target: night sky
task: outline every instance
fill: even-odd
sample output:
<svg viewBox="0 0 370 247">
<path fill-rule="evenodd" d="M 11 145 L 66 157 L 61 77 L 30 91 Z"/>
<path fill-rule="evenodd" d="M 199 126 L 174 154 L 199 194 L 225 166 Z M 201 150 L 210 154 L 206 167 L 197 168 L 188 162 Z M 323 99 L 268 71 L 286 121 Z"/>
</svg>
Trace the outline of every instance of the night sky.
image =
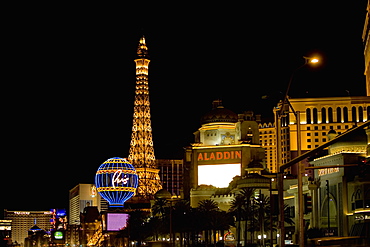
<svg viewBox="0 0 370 247">
<path fill-rule="evenodd" d="M 110 157 L 127 157 L 130 143 L 135 83 L 135 58 L 137 45 L 141 35 L 145 35 L 150 54 L 149 83 L 154 146 L 157 158 L 182 158 L 183 147 L 193 141 L 193 132 L 199 128 L 200 117 L 211 109 L 213 99 L 222 99 L 225 107 L 237 113 L 250 109 L 261 115 L 264 121 L 272 121 L 272 107 L 283 97 L 291 72 L 305 62 L 302 56 L 320 55 L 322 61 L 319 66 L 302 68 L 295 76 L 290 93 L 291 97 L 352 96 L 365 95 L 365 84 L 362 33 L 366 10 L 366 0 L 348 2 L 328 1 L 294 1 L 287 3 L 261 4 L 251 3 L 239 5 L 226 2 L 213 2 L 191 5 L 188 1 L 178 5 L 128 6 L 98 5 L 50 6 L 20 5 L 3 8 L 5 16 L 2 33 L 2 81 L 1 86 L 2 116 L 1 195 L 0 209 L 19 210 L 46 210 L 57 207 L 68 207 L 68 191 L 78 183 L 93 183 L 95 173 L 100 164 Z"/>
</svg>

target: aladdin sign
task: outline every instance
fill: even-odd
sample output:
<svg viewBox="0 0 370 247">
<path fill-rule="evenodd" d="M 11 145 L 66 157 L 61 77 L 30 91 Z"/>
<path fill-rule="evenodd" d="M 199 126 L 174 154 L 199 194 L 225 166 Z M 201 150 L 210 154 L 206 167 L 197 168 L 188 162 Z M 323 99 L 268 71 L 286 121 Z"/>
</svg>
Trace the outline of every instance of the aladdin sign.
<svg viewBox="0 0 370 247">
<path fill-rule="evenodd" d="M 197 155 L 197 160 L 198 162 L 207 161 L 222 161 L 220 162 L 234 160 L 236 159 L 241 160 L 242 155 L 242 151 L 240 150 L 236 150 L 238 151 L 224 151 L 204 152 L 199 152 Z"/>
</svg>

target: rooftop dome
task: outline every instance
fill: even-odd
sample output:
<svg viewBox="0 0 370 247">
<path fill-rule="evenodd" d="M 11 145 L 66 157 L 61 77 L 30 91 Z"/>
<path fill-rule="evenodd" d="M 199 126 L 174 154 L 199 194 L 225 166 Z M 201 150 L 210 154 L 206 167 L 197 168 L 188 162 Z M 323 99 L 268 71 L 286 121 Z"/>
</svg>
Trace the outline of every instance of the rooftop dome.
<svg viewBox="0 0 370 247">
<path fill-rule="evenodd" d="M 339 141 L 329 146 L 329 154 L 344 153 L 366 153 L 367 143 L 367 136 L 364 130 L 363 130 L 354 135 L 352 135 L 345 137 Z"/>
<path fill-rule="evenodd" d="M 220 100 L 216 100 L 214 101 L 213 102 L 213 109 L 202 117 L 201 120 L 201 124 L 204 124 L 218 122 L 225 122 L 234 123 L 238 121 L 238 115 L 232 111 L 227 109 L 222 106 L 222 101 Z"/>
<path fill-rule="evenodd" d="M 41 231 L 43 230 L 36 225 L 33 226 L 33 227 L 28 230 L 35 232 L 37 231 Z"/>
<path fill-rule="evenodd" d="M 154 198 L 161 199 L 171 199 L 171 193 L 165 189 L 160 189 L 162 190 L 157 191 L 154 196 L 156 197 Z"/>
</svg>

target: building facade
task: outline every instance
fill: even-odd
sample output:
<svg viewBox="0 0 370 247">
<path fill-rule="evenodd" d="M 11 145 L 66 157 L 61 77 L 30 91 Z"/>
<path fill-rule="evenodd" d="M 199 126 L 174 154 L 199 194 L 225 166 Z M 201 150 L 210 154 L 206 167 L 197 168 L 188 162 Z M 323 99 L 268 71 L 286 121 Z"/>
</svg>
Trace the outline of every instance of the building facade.
<svg viewBox="0 0 370 247">
<path fill-rule="evenodd" d="M 160 180 L 162 184 L 162 188 L 166 190 L 171 193 L 172 196 L 179 197 L 183 197 L 183 191 L 184 171 L 184 167 L 183 160 L 158 159 L 156 161 L 159 172 Z"/>
<path fill-rule="evenodd" d="M 50 231 L 51 227 L 52 227 L 50 222 L 52 211 L 11 211 L 4 209 L 4 220 L 11 220 L 11 239 L 13 243 L 17 243 L 24 247 L 25 240 L 28 236 L 28 232 L 36 223 L 39 228 L 45 231 Z"/>
<path fill-rule="evenodd" d="M 0 245 L 3 246 L 10 245 L 11 243 L 11 232 L 12 220 L 5 220 L 1 219 L 0 222 Z"/>
<path fill-rule="evenodd" d="M 322 229 L 327 236 L 365 236 L 370 237 L 369 233 L 370 225 L 370 172 L 366 166 L 369 158 L 368 147 L 370 131 L 367 129 L 358 134 L 347 138 L 330 146 L 328 155 L 317 158 L 310 162 L 315 168 L 315 181 L 316 186 L 312 189 L 313 203 L 311 222 L 311 227 L 316 227 Z M 330 139 L 333 138 L 338 134 L 331 130 Z M 343 167 L 336 167 L 328 168 L 325 166 L 335 166 L 336 164 Z M 365 166 L 360 166 L 362 162 Z"/>
<path fill-rule="evenodd" d="M 103 211 L 108 209 L 108 204 L 98 193 L 94 184 L 79 184 L 69 191 L 69 225 L 80 225 L 81 221 L 80 216 L 84 211 L 85 207 L 92 206 L 97 206 L 99 211 Z"/>
<path fill-rule="evenodd" d="M 199 201 L 205 199 L 209 199 L 214 192 L 214 188 L 227 188 L 234 178 L 244 176 L 248 173 L 257 173 L 265 169 L 264 160 L 265 152 L 260 143 L 258 125 L 252 112 L 247 112 L 239 115 L 223 107 L 222 102 L 218 100 L 213 102 L 213 109 L 202 117 L 201 122 L 201 127 L 194 133 L 195 137 L 195 142 L 185 149 L 185 165 L 188 169 L 187 180 L 189 184 L 184 186 L 190 190 L 190 202 L 192 207 L 196 207 Z"/>
<path fill-rule="evenodd" d="M 265 154 L 266 168 L 272 173 L 277 173 L 276 158 L 276 131 L 274 123 L 269 122 L 271 123 L 259 123 L 260 142 L 262 146 L 265 150 Z"/>
<path fill-rule="evenodd" d="M 314 98 L 293 98 L 289 100 L 293 108 L 300 115 L 301 149 L 302 153 L 312 150 L 328 141 L 328 131 L 333 130 L 339 134 L 343 133 L 349 129 L 356 125 L 360 125 L 370 119 L 370 97 L 366 96 L 354 96 L 352 97 L 336 97 Z M 282 162 L 283 164 L 296 157 L 298 152 L 297 123 L 294 113 L 290 111 L 290 113 L 282 120 L 281 133 Z M 259 128 L 261 144 L 265 149 L 267 169 L 271 172 L 278 172 L 276 156 L 276 124 L 268 123 L 263 124 L 259 124 Z M 313 176 L 312 171 L 307 171 L 307 175 Z M 279 105 L 275 110 L 275 114 L 279 109 Z M 295 173 L 294 169 L 290 172 Z"/>
</svg>

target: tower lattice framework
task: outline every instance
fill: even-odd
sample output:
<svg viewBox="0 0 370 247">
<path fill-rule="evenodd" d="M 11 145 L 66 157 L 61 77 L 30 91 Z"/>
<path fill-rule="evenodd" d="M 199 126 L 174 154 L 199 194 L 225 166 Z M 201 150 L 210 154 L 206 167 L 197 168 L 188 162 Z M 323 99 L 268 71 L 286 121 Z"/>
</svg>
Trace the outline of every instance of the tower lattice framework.
<svg viewBox="0 0 370 247">
<path fill-rule="evenodd" d="M 152 134 L 149 95 L 148 74 L 149 59 L 148 52 L 144 37 L 142 37 L 139 42 L 137 53 L 137 59 L 134 60 L 136 64 L 136 84 L 134 108 L 132 133 L 130 147 L 129 156 L 128 158 L 136 170 L 139 177 L 139 182 L 137 190 L 137 196 L 148 199 L 154 195 L 162 187 L 160 182 L 159 171 L 156 166 L 152 136 Z"/>
</svg>

